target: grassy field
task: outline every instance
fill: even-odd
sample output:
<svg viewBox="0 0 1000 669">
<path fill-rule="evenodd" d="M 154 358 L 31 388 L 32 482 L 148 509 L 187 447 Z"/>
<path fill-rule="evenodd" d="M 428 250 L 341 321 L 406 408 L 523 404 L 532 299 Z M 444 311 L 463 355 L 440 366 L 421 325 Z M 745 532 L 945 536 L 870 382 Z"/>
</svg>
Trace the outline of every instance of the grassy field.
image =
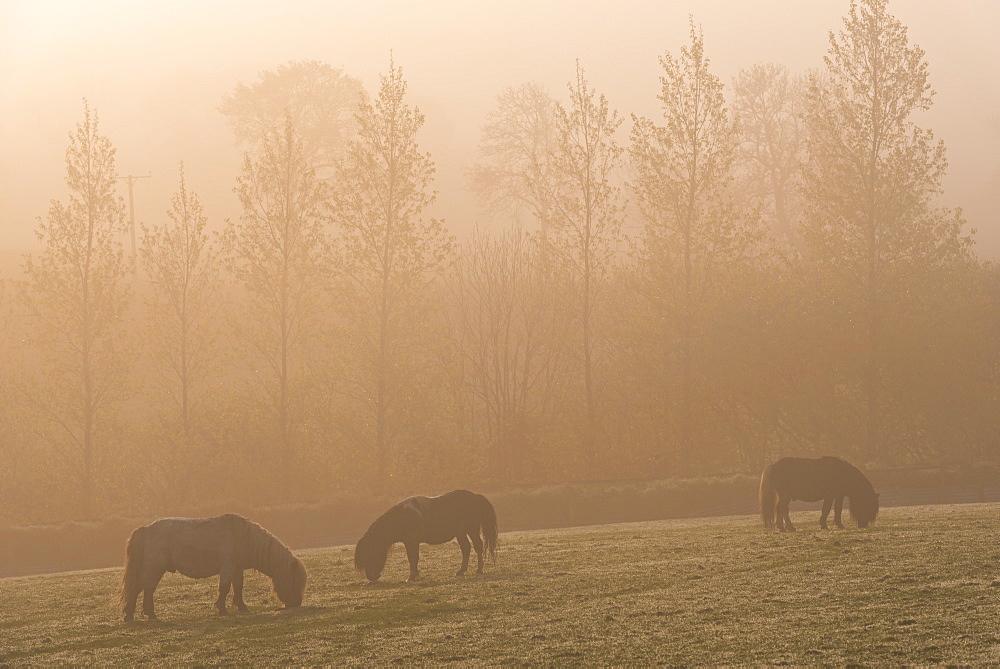
<svg viewBox="0 0 1000 669">
<path fill-rule="evenodd" d="M 119 569 L 0 580 L 0 664 L 260 664 L 569 663 L 727 663 L 805 664 L 1000 663 L 1000 507 L 993 505 L 885 508 L 873 530 L 818 531 L 816 512 L 792 514 L 801 531 L 793 535 L 767 534 L 754 516 L 638 523 L 501 534 L 500 561 L 482 577 L 453 577 L 461 557 L 456 544 L 422 548 L 422 583 L 406 585 L 406 559 L 401 548 L 394 553 L 380 585 L 364 585 L 351 568 L 352 546 L 301 552 L 310 576 L 303 608 L 284 612 L 271 600 L 265 578 L 248 572 L 246 598 L 252 613 L 218 617 L 212 607 L 216 579 L 195 581 L 168 573 L 157 592 L 158 621 L 123 624 L 110 602 L 120 576 Z"/>
</svg>

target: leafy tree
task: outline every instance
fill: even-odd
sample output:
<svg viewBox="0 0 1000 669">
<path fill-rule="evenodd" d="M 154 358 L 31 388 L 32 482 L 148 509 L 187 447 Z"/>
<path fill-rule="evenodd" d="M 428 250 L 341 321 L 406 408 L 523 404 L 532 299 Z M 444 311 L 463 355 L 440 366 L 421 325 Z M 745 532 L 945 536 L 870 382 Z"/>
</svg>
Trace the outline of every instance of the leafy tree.
<svg viewBox="0 0 1000 669">
<path fill-rule="evenodd" d="M 180 168 L 179 187 L 167 212 L 170 222 L 148 226 L 142 223 L 143 239 L 141 253 L 151 286 L 151 294 L 147 301 L 147 325 L 146 346 L 156 373 L 154 394 L 157 406 L 170 408 L 160 414 L 162 434 L 167 451 L 162 458 L 163 474 L 174 502 L 186 503 L 197 467 L 205 464 L 204 443 L 199 437 L 199 424 L 204 412 L 205 394 L 213 373 L 218 373 L 220 365 L 212 360 L 218 353 L 217 315 L 221 307 L 218 254 L 206 231 L 207 220 L 197 195 L 187 189 L 182 163 Z"/>
<path fill-rule="evenodd" d="M 617 111 L 612 110 L 604 95 L 598 95 L 586 80 L 582 67 L 577 63 L 576 80 L 568 86 L 570 97 L 568 106 L 558 105 L 556 111 L 556 144 L 551 156 L 552 181 L 548 198 L 551 208 L 547 218 L 547 226 L 551 233 L 545 241 L 547 253 L 575 284 L 578 298 L 577 312 L 579 325 L 579 357 L 583 380 L 586 423 L 583 427 L 585 448 L 591 458 L 595 458 L 598 421 L 594 379 L 595 353 L 594 311 L 620 241 L 623 213 L 620 189 L 613 183 L 621 164 L 622 149 L 614 137 L 622 121 Z"/>
<path fill-rule="evenodd" d="M 380 77 L 380 89 L 374 100 L 363 104 L 357 118 L 358 135 L 348 148 L 337 174 L 337 189 L 332 200 L 331 215 L 340 233 L 339 242 L 346 282 L 341 308 L 347 319 L 353 362 L 348 373 L 349 392 L 358 409 L 348 411 L 340 425 L 365 450 L 373 462 L 372 487 L 383 491 L 388 484 L 390 455 L 405 432 L 414 430 L 415 422 L 428 413 L 415 411 L 408 400 L 420 400 L 414 390 L 430 372 L 431 361 L 420 358 L 427 350 L 427 319 L 431 309 L 426 302 L 429 283 L 444 270 L 452 255 L 452 241 L 439 220 L 424 218 L 424 212 L 435 198 L 429 187 L 435 170 L 429 155 L 419 150 L 416 137 L 425 120 L 421 111 L 405 103 L 406 85 L 401 69 L 391 61 L 388 73 Z"/>
<path fill-rule="evenodd" d="M 279 475 L 282 494 L 292 493 L 292 477 L 305 423 L 304 411 L 311 375 L 320 373 L 310 362 L 316 348 L 328 284 L 327 244 L 321 211 L 327 192 L 309 164 L 291 120 L 287 120 L 281 133 L 269 133 L 258 155 L 245 155 L 243 169 L 235 190 L 244 208 L 239 222 L 228 222 L 223 238 L 227 265 L 245 289 L 248 297 L 239 316 L 243 339 L 251 346 L 255 375 L 264 388 L 268 412 L 272 416 L 280 462 Z"/>
<path fill-rule="evenodd" d="M 863 404 L 864 441 L 868 457 L 877 461 L 885 459 L 883 390 L 886 358 L 893 333 L 903 325 L 909 291 L 967 255 L 971 240 L 963 235 L 961 213 L 937 206 L 946 165 L 944 144 L 910 120 L 913 113 L 930 107 L 932 96 L 923 49 L 909 43 L 906 29 L 888 10 L 888 0 L 854 0 L 839 32 L 830 34 L 824 76 L 811 77 L 807 118 L 809 163 L 805 179 L 806 222 L 802 236 L 832 301 L 844 310 L 838 315 L 845 334 L 844 351 L 859 350 L 861 384 L 854 384 L 850 364 L 844 365 L 848 387 L 858 388 Z"/>
<path fill-rule="evenodd" d="M 703 422 L 696 414 L 704 404 L 705 381 L 699 382 L 699 354 L 704 364 L 705 316 L 714 300 L 725 294 L 727 272 L 731 278 L 739 260 L 756 249 L 760 234 L 753 220 L 735 209 L 730 190 L 736 153 L 736 133 L 724 102 L 722 81 L 710 71 L 702 33 L 691 24 L 689 45 L 681 47 L 678 58 L 667 52 L 659 61 L 663 69 L 659 99 L 663 106 L 663 125 L 658 125 L 649 119 L 634 117 L 631 153 L 635 175 L 634 188 L 645 225 L 637 252 L 642 275 L 639 293 L 649 299 L 649 313 L 658 315 L 656 322 L 664 324 L 659 334 L 649 333 L 648 342 L 657 344 L 656 358 L 664 363 L 653 367 L 679 379 L 679 387 L 668 391 L 669 379 L 659 381 L 664 394 L 680 397 L 676 413 L 664 401 L 664 416 L 675 413 L 675 427 L 678 455 L 677 464 L 682 475 L 689 473 L 698 437 L 696 431 Z"/>
<path fill-rule="evenodd" d="M 261 72 L 259 81 L 251 85 L 241 84 L 230 94 L 224 97 L 220 110 L 227 118 L 239 142 L 258 147 L 270 136 L 281 133 L 289 121 L 300 139 L 304 162 L 323 176 L 329 174 L 355 133 L 355 116 L 365 92 L 359 80 L 328 64 L 313 60 L 287 62 L 275 69 Z"/>
<path fill-rule="evenodd" d="M 47 218 L 40 221 L 36 235 L 44 248 L 37 257 L 27 256 L 25 262 L 27 310 L 31 321 L 31 341 L 38 348 L 42 371 L 32 400 L 47 420 L 40 430 L 58 462 L 66 467 L 78 483 L 77 513 L 85 518 L 93 512 L 103 477 L 111 476 L 110 453 L 114 446 L 116 408 L 126 397 L 126 377 L 130 356 L 124 344 L 123 321 L 130 291 L 125 278 L 128 272 L 120 240 L 128 230 L 123 199 L 116 192 L 114 150 L 109 139 L 99 133 L 98 118 L 84 102 L 84 120 L 77 125 L 66 152 L 68 202 L 52 201 Z"/>
</svg>

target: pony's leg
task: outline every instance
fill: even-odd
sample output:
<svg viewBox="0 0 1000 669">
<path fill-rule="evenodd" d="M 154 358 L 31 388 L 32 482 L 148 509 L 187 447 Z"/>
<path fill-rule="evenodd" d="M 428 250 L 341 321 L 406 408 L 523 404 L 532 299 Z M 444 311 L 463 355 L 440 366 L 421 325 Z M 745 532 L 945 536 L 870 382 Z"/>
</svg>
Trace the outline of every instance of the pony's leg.
<svg viewBox="0 0 1000 669">
<path fill-rule="evenodd" d="M 125 594 L 124 617 L 124 622 L 130 622 L 134 620 L 134 614 L 137 602 L 138 596 L 142 591 L 142 587 L 137 587 L 131 590 L 127 590 Z"/>
<path fill-rule="evenodd" d="M 414 582 L 418 580 L 419 576 L 418 566 L 419 554 L 419 543 L 415 542 L 413 543 L 405 543 L 404 545 L 406 550 L 410 568 L 410 573 L 407 582 Z"/>
<path fill-rule="evenodd" d="M 773 503 L 774 525 L 775 529 L 781 532 L 785 532 L 784 521 L 779 498 L 776 496 Z"/>
<path fill-rule="evenodd" d="M 226 601 L 231 587 L 234 575 L 234 569 L 229 565 L 223 565 L 220 571 L 219 593 L 215 605 L 218 611 L 219 615 L 227 615 Z"/>
<path fill-rule="evenodd" d="M 456 576 L 464 576 L 467 570 L 468 564 L 470 558 L 471 546 L 468 536 L 463 533 L 459 533 L 456 538 L 461 549 L 462 553 L 462 563 L 460 568 L 456 574 Z"/>
<path fill-rule="evenodd" d="M 484 556 L 484 547 L 478 529 L 469 535 L 476 550 L 478 563 L 477 574 L 483 574 Z"/>
<path fill-rule="evenodd" d="M 779 499 L 779 514 L 784 518 L 784 531 L 795 532 L 796 528 L 791 524 L 789 513 L 789 509 L 790 499 Z"/>
<path fill-rule="evenodd" d="M 820 522 L 820 527 L 825 530 L 828 529 L 827 522 L 827 518 L 833 504 L 833 498 L 828 498 L 824 500 Z"/>
<path fill-rule="evenodd" d="M 248 608 L 244 601 L 243 597 L 244 571 L 238 569 L 234 571 L 232 582 L 233 592 L 233 603 L 240 612 L 247 612 Z"/>
<path fill-rule="evenodd" d="M 834 503 L 834 514 L 835 512 L 834 521 L 835 525 L 842 530 L 844 527 L 841 517 L 842 513 L 843 503 L 844 497 L 837 497 Z"/>
<path fill-rule="evenodd" d="M 157 620 L 154 610 L 153 595 L 160 580 L 165 572 L 161 571 L 160 572 L 151 574 L 144 582 L 143 595 L 143 614 L 150 620 Z"/>
</svg>

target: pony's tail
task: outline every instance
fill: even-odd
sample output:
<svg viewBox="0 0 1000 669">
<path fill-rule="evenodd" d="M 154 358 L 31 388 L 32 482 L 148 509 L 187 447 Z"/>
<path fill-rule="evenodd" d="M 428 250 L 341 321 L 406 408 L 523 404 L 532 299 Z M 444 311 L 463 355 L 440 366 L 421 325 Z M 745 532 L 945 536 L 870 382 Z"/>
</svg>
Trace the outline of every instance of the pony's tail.
<svg viewBox="0 0 1000 669">
<path fill-rule="evenodd" d="M 128 540 L 126 546 L 125 566 L 119 593 L 119 604 L 123 612 L 131 595 L 141 590 L 141 579 L 144 549 L 144 534 L 145 527 L 139 527 L 133 531 Z"/>
<path fill-rule="evenodd" d="M 498 538 L 497 516 L 494 507 L 485 496 L 479 495 L 482 502 L 482 532 L 485 549 L 494 565 L 496 562 L 496 553 Z"/>
<path fill-rule="evenodd" d="M 774 526 L 777 495 L 772 479 L 772 467 L 770 464 L 764 471 L 761 478 L 759 493 L 759 500 L 761 517 L 765 528 L 772 529 Z"/>
</svg>

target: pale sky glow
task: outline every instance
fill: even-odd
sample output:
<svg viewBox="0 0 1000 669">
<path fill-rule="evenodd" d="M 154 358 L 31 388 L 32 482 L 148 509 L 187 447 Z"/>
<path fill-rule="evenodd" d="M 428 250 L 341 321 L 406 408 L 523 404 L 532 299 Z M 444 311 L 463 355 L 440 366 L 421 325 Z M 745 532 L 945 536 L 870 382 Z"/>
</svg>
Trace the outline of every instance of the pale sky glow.
<svg viewBox="0 0 1000 669">
<path fill-rule="evenodd" d="M 239 215 L 232 192 L 240 158 L 218 109 L 220 98 L 239 82 L 252 82 L 260 71 L 291 60 L 318 59 L 342 68 L 372 89 L 392 50 L 409 83 L 410 96 L 428 116 L 422 142 L 438 165 L 439 213 L 456 232 L 470 228 L 475 218 L 474 200 L 465 188 L 464 172 L 475 158 L 479 129 L 502 87 L 537 79 L 561 99 L 578 57 L 594 85 L 623 114 L 655 115 L 659 55 L 685 43 L 690 13 L 704 29 L 707 50 L 717 73 L 728 83 L 739 68 L 763 61 L 777 61 L 797 71 L 819 66 L 827 45 L 827 30 L 838 28 L 848 1 L 761 0 L 652 0 L 640 2 L 410 2 L 383 0 L 368 2 L 124 2 L 0 1 L 0 249 L 32 249 L 36 218 L 45 214 L 49 200 L 65 197 L 63 156 L 68 132 L 81 117 L 84 96 L 99 113 L 103 130 L 117 147 L 119 171 L 155 175 L 136 189 L 137 218 L 162 217 L 176 184 L 177 163 L 185 161 L 191 187 L 201 195 L 213 224 Z M 895 0 L 889 7 L 910 28 L 910 39 L 925 48 L 936 96 L 934 109 L 917 120 L 946 142 L 949 152 L 948 204 L 963 206 L 979 234 L 981 252 L 1000 254 L 1000 44 L 1000 3 L 995 0 Z"/>
</svg>

